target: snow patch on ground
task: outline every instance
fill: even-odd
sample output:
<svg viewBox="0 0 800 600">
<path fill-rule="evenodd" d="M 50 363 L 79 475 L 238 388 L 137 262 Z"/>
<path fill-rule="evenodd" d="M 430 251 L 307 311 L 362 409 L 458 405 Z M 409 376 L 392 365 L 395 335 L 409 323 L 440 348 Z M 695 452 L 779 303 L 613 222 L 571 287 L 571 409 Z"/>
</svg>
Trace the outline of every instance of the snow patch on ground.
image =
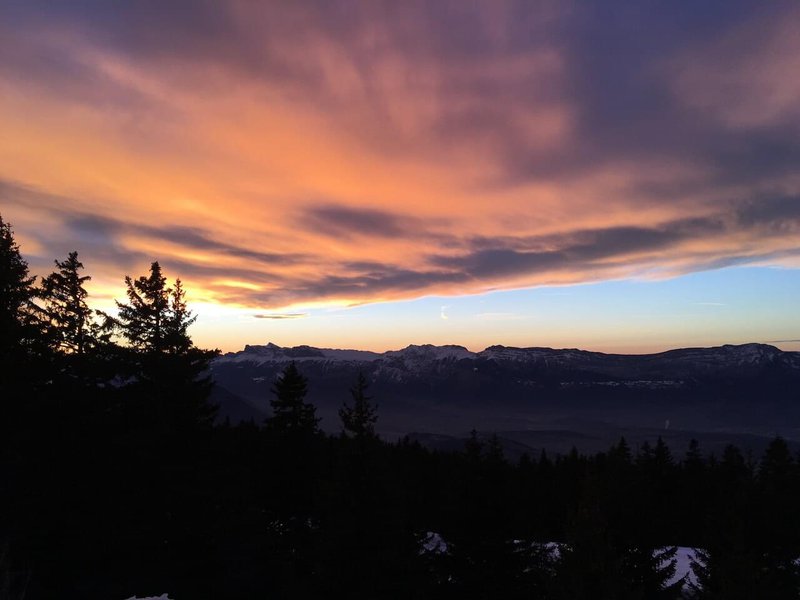
<svg viewBox="0 0 800 600">
<path fill-rule="evenodd" d="M 670 585 L 680 580 L 684 580 L 684 590 L 690 584 L 696 584 L 697 582 L 691 568 L 691 561 L 694 557 L 696 549 L 691 547 L 678 547 L 674 558 L 676 569 L 675 573 L 671 579 L 667 582 Z M 437 532 L 427 531 L 421 542 L 421 553 L 438 555 L 448 553 L 448 545 L 445 539 Z M 560 552 L 560 544 L 553 542 L 547 542 L 543 545 L 551 552 L 553 558 L 558 559 Z"/>
</svg>

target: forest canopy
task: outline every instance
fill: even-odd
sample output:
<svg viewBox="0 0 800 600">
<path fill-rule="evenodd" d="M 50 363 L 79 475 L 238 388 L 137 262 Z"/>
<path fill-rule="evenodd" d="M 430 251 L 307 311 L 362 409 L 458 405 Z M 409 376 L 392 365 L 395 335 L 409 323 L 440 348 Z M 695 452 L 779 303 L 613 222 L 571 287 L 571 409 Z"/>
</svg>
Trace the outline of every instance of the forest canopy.
<svg viewBox="0 0 800 600">
<path fill-rule="evenodd" d="M 706 456 L 695 442 L 679 457 L 660 439 L 633 449 L 623 440 L 597 455 L 527 456 L 509 462 L 498 437 L 474 431 L 461 452 L 432 452 L 404 438 L 393 444 L 374 435 L 379 408 L 362 374 L 342 393 L 341 434 L 322 433 L 306 390 L 314 385 L 294 362 L 289 364 L 271 388 L 272 414 L 264 421 L 232 424 L 216 418 L 209 365 L 218 352 L 195 347 L 189 331 L 194 319 L 180 278 L 171 283 L 156 260 L 145 275 L 125 277 L 126 295 L 113 315 L 90 310 L 86 283 L 90 280 L 76 251 L 54 261 L 54 271 L 39 281 L 30 272 L 9 224 L 0 221 L 0 599 L 117 598 L 168 592 L 176 598 L 334 597 L 373 598 L 523 598 L 608 600 L 670 598 L 800 598 L 800 466 L 784 441 L 777 437 L 758 461 L 731 446 L 720 456 Z M 695 548 L 691 581 L 674 577 L 677 546 Z"/>
</svg>

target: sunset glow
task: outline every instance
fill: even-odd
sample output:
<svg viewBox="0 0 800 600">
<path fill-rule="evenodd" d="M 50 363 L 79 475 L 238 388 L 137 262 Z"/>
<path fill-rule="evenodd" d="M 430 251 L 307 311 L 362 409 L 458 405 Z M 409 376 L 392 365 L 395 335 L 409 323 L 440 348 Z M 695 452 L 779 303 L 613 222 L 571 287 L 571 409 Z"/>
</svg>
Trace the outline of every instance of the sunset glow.
<svg viewBox="0 0 800 600">
<path fill-rule="evenodd" d="M 86 2 L 71 3 L 10 2 L 0 10 L 0 214 L 10 222 L 33 272 L 46 275 L 55 260 L 76 249 L 93 279 L 91 290 L 98 308 L 123 295 L 123 276 L 143 274 L 158 259 L 169 277 L 182 278 L 198 315 L 197 342 L 231 351 L 251 343 L 309 344 L 382 350 L 412 343 L 459 343 L 478 349 L 491 344 L 568 346 L 640 352 L 684 345 L 769 341 L 788 349 L 800 349 L 800 153 L 800 10 L 795 3 L 719 3 L 622 10 L 611 16 L 603 3 L 265 3 L 145 2 Z"/>
</svg>

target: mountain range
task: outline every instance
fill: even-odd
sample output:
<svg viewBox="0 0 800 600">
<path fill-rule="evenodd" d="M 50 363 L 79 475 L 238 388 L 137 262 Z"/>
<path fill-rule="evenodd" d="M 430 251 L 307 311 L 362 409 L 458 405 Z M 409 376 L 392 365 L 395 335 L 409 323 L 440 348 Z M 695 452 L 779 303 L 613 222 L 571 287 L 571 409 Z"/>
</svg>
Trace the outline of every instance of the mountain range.
<svg viewBox="0 0 800 600">
<path fill-rule="evenodd" d="M 242 351 L 225 354 L 211 364 L 216 385 L 213 400 L 220 405 L 220 418 L 261 421 L 268 416 L 271 384 L 292 360 L 309 380 L 308 400 L 316 405 L 323 429 L 333 432 L 339 429 L 337 412 L 359 372 L 363 372 L 370 383 L 369 393 L 379 407 L 378 433 L 391 440 L 407 435 L 429 446 L 440 448 L 460 447 L 467 432 L 474 428 L 485 435 L 496 431 L 510 455 L 543 450 L 566 452 L 573 445 L 586 452 L 604 449 L 623 434 L 635 445 L 661 436 L 678 450 L 692 438 L 699 439 L 707 449 L 717 451 L 730 442 L 758 451 L 776 433 L 800 443 L 800 352 L 787 352 L 766 344 L 727 345 L 718 347 L 677 349 L 655 354 L 637 355 L 608 354 L 574 349 L 528 348 L 493 346 L 477 353 L 460 346 L 411 345 L 403 349 L 381 353 L 300 346 L 288 348 L 271 344 L 246 346 Z"/>
</svg>

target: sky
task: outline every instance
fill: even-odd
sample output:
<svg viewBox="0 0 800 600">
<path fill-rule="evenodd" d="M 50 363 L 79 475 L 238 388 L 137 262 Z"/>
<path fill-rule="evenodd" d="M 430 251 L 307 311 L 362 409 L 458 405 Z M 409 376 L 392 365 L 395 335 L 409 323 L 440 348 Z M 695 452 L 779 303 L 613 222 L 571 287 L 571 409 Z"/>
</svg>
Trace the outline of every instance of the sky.
<svg viewBox="0 0 800 600">
<path fill-rule="evenodd" d="M 800 5 L 795 2 L 467 2 L 338 2 L 70 1 L 6 0 L 0 4 L 0 215 L 10 224 L 33 273 L 48 274 L 55 260 L 76 249 L 90 276 L 93 305 L 105 309 L 124 296 L 124 275 L 140 276 L 158 259 L 168 277 L 181 277 L 199 319 L 193 330 L 196 343 L 229 351 L 264 342 L 386 350 L 414 343 L 458 343 L 476 351 L 493 344 L 639 352 L 728 343 L 769 342 L 786 349 L 800 349 Z"/>
</svg>

